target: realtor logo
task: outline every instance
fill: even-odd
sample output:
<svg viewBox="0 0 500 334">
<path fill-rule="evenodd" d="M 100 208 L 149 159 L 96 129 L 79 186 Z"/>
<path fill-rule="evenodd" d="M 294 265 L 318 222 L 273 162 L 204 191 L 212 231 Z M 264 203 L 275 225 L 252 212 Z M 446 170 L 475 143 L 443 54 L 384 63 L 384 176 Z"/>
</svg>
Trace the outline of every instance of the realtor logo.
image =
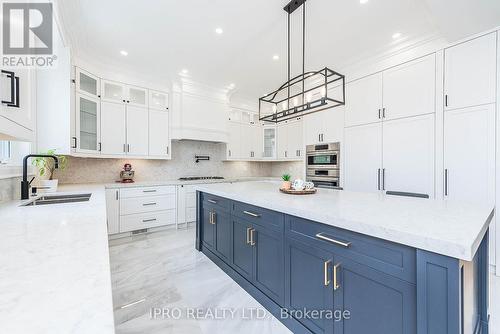
<svg viewBox="0 0 500 334">
<path fill-rule="evenodd" d="M 52 18 L 53 8 L 51 3 L 3 3 L 3 55 L 49 55 L 53 53 Z"/>
</svg>

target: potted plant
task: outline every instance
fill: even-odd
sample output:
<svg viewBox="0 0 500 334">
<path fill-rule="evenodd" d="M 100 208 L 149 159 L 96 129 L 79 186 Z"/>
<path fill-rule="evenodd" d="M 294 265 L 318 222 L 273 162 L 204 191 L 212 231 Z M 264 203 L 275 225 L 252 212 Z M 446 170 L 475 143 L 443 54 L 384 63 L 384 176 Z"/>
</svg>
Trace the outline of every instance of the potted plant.
<svg viewBox="0 0 500 334">
<path fill-rule="evenodd" d="M 282 187 L 282 189 L 286 190 L 290 190 L 291 188 L 291 178 L 290 174 L 283 174 L 282 177 L 283 182 Z"/>
<path fill-rule="evenodd" d="M 54 177 L 55 165 L 53 159 L 38 157 L 32 161 L 32 164 L 37 167 L 39 176 L 43 179 L 39 180 L 38 184 L 40 191 L 38 192 L 56 192 L 58 185 L 58 180 L 52 178 Z M 58 160 L 58 169 L 62 170 L 66 167 L 67 163 L 67 156 L 57 156 Z M 56 150 L 52 149 L 43 154 L 50 155 L 55 155 Z"/>
</svg>

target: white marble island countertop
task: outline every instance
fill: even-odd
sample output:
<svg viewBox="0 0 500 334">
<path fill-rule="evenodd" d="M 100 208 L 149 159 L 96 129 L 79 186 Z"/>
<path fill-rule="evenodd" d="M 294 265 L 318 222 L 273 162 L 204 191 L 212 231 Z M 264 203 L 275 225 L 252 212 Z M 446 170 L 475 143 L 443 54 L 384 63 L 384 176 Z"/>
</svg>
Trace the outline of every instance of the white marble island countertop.
<svg viewBox="0 0 500 334">
<path fill-rule="evenodd" d="M 23 333 L 72 334 L 114 334 L 114 325 L 105 204 L 104 185 L 75 185 L 59 187 L 60 191 L 71 193 L 93 193 L 89 202 L 23 207 L 18 206 L 28 201 L 12 201 L 0 205 L 0 229 L 1 233 L 0 252 L 0 332 L 12 334 Z"/>
<path fill-rule="evenodd" d="M 196 189 L 204 192 L 280 212 L 394 242 L 402 244 L 466 261 L 472 260 L 487 230 L 493 216 L 494 206 L 479 205 L 439 200 L 389 196 L 383 194 L 355 192 L 321 189 L 314 195 L 289 195 L 279 192 L 280 182 L 248 182 L 244 183 L 198 185 Z"/>
</svg>

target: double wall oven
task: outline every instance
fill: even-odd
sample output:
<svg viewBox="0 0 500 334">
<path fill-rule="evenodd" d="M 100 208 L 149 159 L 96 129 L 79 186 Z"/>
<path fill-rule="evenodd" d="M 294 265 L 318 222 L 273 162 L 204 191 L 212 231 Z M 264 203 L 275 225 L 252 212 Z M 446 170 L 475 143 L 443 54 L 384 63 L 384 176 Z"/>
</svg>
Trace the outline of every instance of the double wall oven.
<svg viewBox="0 0 500 334">
<path fill-rule="evenodd" d="M 308 145 L 306 148 L 306 161 L 307 167 L 306 176 L 306 180 L 314 183 L 316 187 L 323 188 L 340 189 L 340 143 L 331 143 L 329 144 L 324 144 Z"/>
</svg>

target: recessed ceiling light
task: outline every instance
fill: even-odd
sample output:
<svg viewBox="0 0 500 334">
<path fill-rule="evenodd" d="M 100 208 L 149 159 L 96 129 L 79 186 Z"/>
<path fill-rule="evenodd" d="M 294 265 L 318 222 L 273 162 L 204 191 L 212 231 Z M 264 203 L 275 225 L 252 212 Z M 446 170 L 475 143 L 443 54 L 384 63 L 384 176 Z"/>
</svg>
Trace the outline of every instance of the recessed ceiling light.
<svg viewBox="0 0 500 334">
<path fill-rule="evenodd" d="M 187 74 L 190 72 L 186 69 L 182 69 L 181 73 L 183 74 Z"/>
<path fill-rule="evenodd" d="M 234 83 L 230 83 L 232 84 L 229 84 L 228 88 L 230 89 L 234 89 L 235 88 L 235 84 Z"/>
<path fill-rule="evenodd" d="M 128 52 L 124 50 L 122 50 L 121 49 L 120 54 L 124 56 L 128 56 Z"/>
<path fill-rule="evenodd" d="M 275 61 L 280 59 L 279 55 L 273 55 L 273 60 L 275 60 Z"/>
<path fill-rule="evenodd" d="M 367 0 L 360 0 L 360 1 L 361 4 L 365 4 L 369 1 Z"/>
<path fill-rule="evenodd" d="M 219 27 L 220 28 L 216 28 L 215 31 L 216 33 L 220 35 L 221 34 L 223 33 L 223 29 Z"/>
<path fill-rule="evenodd" d="M 401 33 L 397 32 L 398 33 L 394 33 L 392 36 L 393 39 L 397 39 L 401 37 L 403 35 Z"/>
</svg>

